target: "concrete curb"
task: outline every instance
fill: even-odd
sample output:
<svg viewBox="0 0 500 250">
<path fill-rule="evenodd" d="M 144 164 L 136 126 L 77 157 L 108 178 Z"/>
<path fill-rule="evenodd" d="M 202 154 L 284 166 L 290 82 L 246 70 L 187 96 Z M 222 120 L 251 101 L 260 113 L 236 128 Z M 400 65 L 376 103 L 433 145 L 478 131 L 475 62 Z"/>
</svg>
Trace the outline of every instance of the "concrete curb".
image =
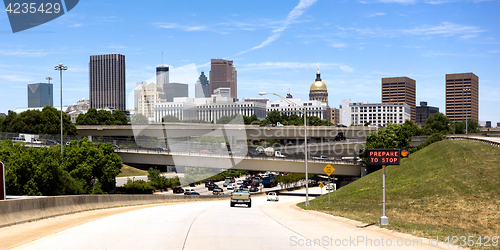
<svg viewBox="0 0 500 250">
<path fill-rule="evenodd" d="M 147 204 L 180 202 L 193 201 L 227 200 L 230 196 L 187 196 L 181 195 L 177 196 L 173 195 L 76 195 L 74 196 L 58 196 L 20 199 L 0 201 L 0 228 L 31 221 L 73 213 L 91 210 L 125 206 L 143 205 Z"/>
</svg>

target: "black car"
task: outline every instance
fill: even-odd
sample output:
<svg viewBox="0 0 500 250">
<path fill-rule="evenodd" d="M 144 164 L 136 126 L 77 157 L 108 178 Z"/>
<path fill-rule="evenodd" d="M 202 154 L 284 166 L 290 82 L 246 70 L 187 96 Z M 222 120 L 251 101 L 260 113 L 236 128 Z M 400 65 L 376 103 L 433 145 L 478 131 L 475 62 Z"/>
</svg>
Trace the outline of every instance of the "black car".
<svg viewBox="0 0 500 250">
<path fill-rule="evenodd" d="M 215 184 L 214 183 L 213 181 L 209 181 L 205 182 L 205 187 L 207 187 L 211 184 Z"/>
<path fill-rule="evenodd" d="M 55 141 L 51 140 L 47 140 L 45 144 L 48 145 L 59 145 L 59 143 Z"/>
<path fill-rule="evenodd" d="M 197 192 L 194 191 L 189 193 L 184 193 L 184 195 L 201 195 Z"/>
<path fill-rule="evenodd" d="M 208 186 L 208 190 L 211 191 L 215 188 L 218 187 L 216 184 L 209 184 Z"/>
<path fill-rule="evenodd" d="M 215 187 L 214 187 L 212 191 L 224 192 L 223 191 L 223 189 L 217 186 Z"/>
<path fill-rule="evenodd" d="M 251 192 L 258 192 L 259 190 L 258 186 L 251 186 L 249 190 Z"/>
<path fill-rule="evenodd" d="M 181 187 L 174 187 L 173 189 L 173 193 L 184 193 L 184 189 Z"/>
</svg>

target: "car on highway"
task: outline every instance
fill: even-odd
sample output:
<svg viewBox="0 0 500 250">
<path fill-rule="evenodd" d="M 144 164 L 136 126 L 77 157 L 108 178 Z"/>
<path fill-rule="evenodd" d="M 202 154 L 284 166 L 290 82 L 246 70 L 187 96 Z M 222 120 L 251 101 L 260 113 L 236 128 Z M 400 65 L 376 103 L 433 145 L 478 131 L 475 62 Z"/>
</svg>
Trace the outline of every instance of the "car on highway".
<svg viewBox="0 0 500 250">
<path fill-rule="evenodd" d="M 236 183 L 230 183 L 227 187 L 228 190 L 232 190 L 236 188 L 237 188 L 237 187 Z"/>
<path fill-rule="evenodd" d="M 320 155 L 322 156 L 317 156 L 313 157 L 313 159 L 318 160 L 329 160 L 330 158 L 326 156 Z"/>
<path fill-rule="evenodd" d="M 44 143 L 47 145 L 58 145 L 60 144 L 56 141 L 50 140 L 48 140 Z"/>
<path fill-rule="evenodd" d="M 180 193 L 184 193 L 184 189 L 181 187 L 174 187 L 173 190 L 174 195 L 175 194 Z"/>
<path fill-rule="evenodd" d="M 247 189 L 249 188 L 245 185 L 240 185 L 238 188 L 240 190 Z"/>
<path fill-rule="evenodd" d="M 328 190 L 331 191 L 335 191 L 336 190 L 336 186 L 335 185 L 331 183 L 332 184 L 327 184 L 325 187 L 328 192 Z"/>
<path fill-rule="evenodd" d="M 267 196 L 267 201 L 279 201 L 279 198 L 276 192 L 269 192 Z"/>
<path fill-rule="evenodd" d="M 184 190 L 184 194 L 190 193 L 189 194 L 192 192 L 194 192 L 194 189 L 190 188 L 185 188 Z"/>
<path fill-rule="evenodd" d="M 251 192 L 258 192 L 259 191 L 259 187 L 257 186 L 251 186 L 249 190 Z"/>
<path fill-rule="evenodd" d="M 211 184 L 215 184 L 214 183 L 213 181 L 209 181 L 205 182 L 205 187 L 207 187 Z"/>
<path fill-rule="evenodd" d="M 191 192 L 185 192 L 184 195 L 201 195 L 197 192 L 193 191 Z"/>
<path fill-rule="evenodd" d="M 224 194 L 222 190 L 214 190 L 212 193 L 212 195 L 223 195 Z"/>
<path fill-rule="evenodd" d="M 208 191 L 213 191 L 214 187 L 215 188 L 219 186 L 215 184 L 212 184 L 208 185 L 207 189 L 208 187 Z"/>
<path fill-rule="evenodd" d="M 235 191 L 231 193 L 230 206 L 233 207 L 237 204 L 245 204 L 249 207 L 247 208 L 251 208 L 251 195 L 249 191 L 247 190 L 235 190 Z"/>
<path fill-rule="evenodd" d="M 214 187 L 212 191 L 219 191 L 223 192 L 223 189 L 221 187 L 215 186 L 217 187 Z"/>
</svg>

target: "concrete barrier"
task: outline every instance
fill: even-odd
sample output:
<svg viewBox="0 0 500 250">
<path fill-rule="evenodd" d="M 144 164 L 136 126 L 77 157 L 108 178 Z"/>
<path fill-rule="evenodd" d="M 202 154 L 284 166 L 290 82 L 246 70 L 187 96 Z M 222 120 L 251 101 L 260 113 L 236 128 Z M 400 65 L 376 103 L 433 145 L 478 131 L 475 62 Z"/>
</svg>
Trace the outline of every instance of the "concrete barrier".
<svg viewBox="0 0 500 250">
<path fill-rule="evenodd" d="M 91 210 L 125 206 L 152 204 L 157 203 L 166 203 L 192 201 L 217 200 L 227 200 L 230 196 L 205 196 L 165 195 L 76 195 L 72 196 L 60 196 L 17 199 L 0 201 L 0 228 L 26 222 L 67 214 Z"/>
</svg>

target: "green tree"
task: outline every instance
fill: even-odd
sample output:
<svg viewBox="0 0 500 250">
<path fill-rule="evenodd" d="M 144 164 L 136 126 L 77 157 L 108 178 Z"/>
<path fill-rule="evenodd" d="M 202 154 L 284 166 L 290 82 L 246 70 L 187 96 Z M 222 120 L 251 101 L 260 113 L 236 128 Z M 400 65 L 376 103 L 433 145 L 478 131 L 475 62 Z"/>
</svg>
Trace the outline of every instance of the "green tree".
<svg viewBox="0 0 500 250">
<path fill-rule="evenodd" d="M 162 117 L 162 122 L 180 122 L 180 120 L 176 117 L 171 115 L 167 115 Z"/>
<path fill-rule="evenodd" d="M 467 121 L 468 127 L 467 126 L 468 132 L 469 133 L 478 133 L 480 132 L 479 127 L 480 127 L 479 124 L 476 120 L 472 119 L 468 119 Z M 453 129 L 455 134 L 465 134 L 466 132 L 466 122 L 464 121 L 460 121 L 462 122 L 455 122 L 453 125 Z"/>
<path fill-rule="evenodd" d="M 116 110 L 113 112 L 114 124 L 115 125 L 127 125 L 128 123 L 128 119 L 124 112 L 121 110 Z"/>
<path fill-rule="evenodd" d="M 277 124 L 277 122 L 282 122 L 282 117 L 279 111 L 275 110 L 272 111 L 267 114 L 265 121 L 266 120 L 271 124 Z"/>
<path fill-rule="evenodd" d="M 36 110 L 28 110 L 17 114 L 11 111 L 2 122 L 1 129 L 4 132 L 26 133 L 33 134 L 60 134 L 60 111 L 50 106 L 45 106 L 41 112 Z M 67 135 L 76 135 L 77 131 L 75 125 L 71 121 L 69 115 L 63 112 L 63 132 Z"/>
<path fill-rule="evenodd" d="M 404 123 L 403 125 L 403 129 L 405 129 L 409 131 L 412 137 L 413 136 L 418 136 L 422 135 L 422 131 L 418 125 L 417 125 L 411 120 L 407 119 Z"/>
<path fill-rule="evenodd" d="M 407 149 L 409 146 L 409 139 L 412 135 L 410 131 L 397 124 L 388 123 L 386 127 L 382 127 L 372 133 L 366 137 L 366 149 L 383 148 L 392 148 Z"/>
<path fill-rule="evenodd" d="M 454 132 L 452 128 L 451 123 L 448 117 L 447 117 L 443 114 L 439 112 L 438 112 L 428 118 L 424 124 L 423 123 L 422 130 L 424 135 L 429 135 L 437 133 L 448 134 L 450 134 Z"/>
<path fill-rule="evenodd" d="M 132 117 L 131 122 L 134 125 L 145 125 L 149 124 L 149 121 L 147 117 L 140 113 L 136 114 Z"/>
</svg>

